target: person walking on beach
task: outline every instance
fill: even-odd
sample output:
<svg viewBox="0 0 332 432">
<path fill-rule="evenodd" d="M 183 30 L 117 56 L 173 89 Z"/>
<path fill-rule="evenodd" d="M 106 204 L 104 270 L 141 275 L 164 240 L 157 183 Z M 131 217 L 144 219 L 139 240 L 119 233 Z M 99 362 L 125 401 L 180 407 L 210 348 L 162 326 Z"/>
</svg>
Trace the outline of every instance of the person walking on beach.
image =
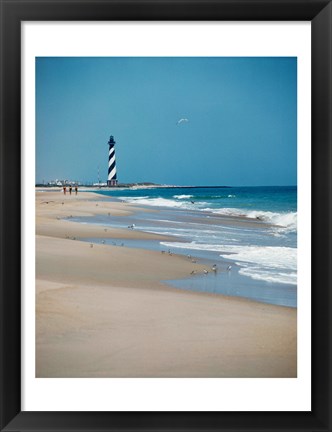
<svg viewBox="0 0 332 432">
<path fill-rule="evenodd" d="M 72 187 L 70 184 L 69 188 L 69 192 L 71 196 L 72 191 Z"/>
<path fill-rule="evenodd" d="M 77 184 L 75 187 L 75 195 L 77 195 L 78 189 Z"/>
<path fill-rule="evenodd" d="M 66 186 L 63 186 L 63 190 L 65 196 L 66 194 Z"/>
</svg>

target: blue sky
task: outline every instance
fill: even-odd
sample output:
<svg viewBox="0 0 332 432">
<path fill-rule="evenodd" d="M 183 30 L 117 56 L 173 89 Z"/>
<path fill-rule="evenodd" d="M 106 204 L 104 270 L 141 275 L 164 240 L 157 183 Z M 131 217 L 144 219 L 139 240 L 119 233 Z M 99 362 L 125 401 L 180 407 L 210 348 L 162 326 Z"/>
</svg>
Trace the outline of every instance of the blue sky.
<svg viewBox="0 0 332 432">
<path fill-rule="evenodd" d="M 118 182 L 150 182 L 181 185 L 222 185 L 245 186 L 268 185 L 297 185 L 297 58 L 203 58 L 117 58 L 41 57 L 36 59 L 36 182 L 47 182 L 55 178 L 91 182 L 98 182 L 98 166 L 101 181 L 107 181 L 108 155 L 108 141 L 110 134 L 115 136 Z M 190 122 L 176 123 L 180 118 L 188 118 Z"/>
</svg>

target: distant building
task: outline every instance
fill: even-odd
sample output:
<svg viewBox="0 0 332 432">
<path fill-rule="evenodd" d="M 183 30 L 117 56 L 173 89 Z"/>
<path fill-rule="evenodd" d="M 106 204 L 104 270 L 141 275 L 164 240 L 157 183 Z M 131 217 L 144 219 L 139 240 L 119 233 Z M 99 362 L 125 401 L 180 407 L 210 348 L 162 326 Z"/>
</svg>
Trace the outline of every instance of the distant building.
<svg viewBox="0 0 332 432">
<path fill-rule="evenodd" d="M 64 180 L 56 179 L 57 180 L 52 180 L 47 183 L 49 187 L 50 186 L 61 186 L 59 187 L 66 185 L 80 185 L 81 183 L 77 181 L 68 180 Z"/>
<path fill-rule="evenodd" d="M 104 187 L 109 185 L 105 182 L 96 182 L 98 183 L 93 183 L 92 186 L 100 187 Z"/>
</svg>

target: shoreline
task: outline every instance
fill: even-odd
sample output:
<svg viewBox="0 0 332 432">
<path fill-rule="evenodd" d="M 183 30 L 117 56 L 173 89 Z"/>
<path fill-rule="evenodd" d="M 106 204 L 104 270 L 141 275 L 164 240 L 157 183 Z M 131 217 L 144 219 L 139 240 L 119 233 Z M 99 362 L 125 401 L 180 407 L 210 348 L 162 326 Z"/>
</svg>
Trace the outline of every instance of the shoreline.
<svg viewBox="0 0 332 432">
<path fill-rule="evenodd" d="M 103 215 L 111 218 L 132 215 L 135 211 L 150 212 L 154 211 L 120 202 L 106 201 L 100 193 L 82 192 L 64 196 L 60 189 L 58 194 L 54 191 L 36 193 L 36 377 L 264 377 L 296 377 L 296 310 L 233 297 L 180 290 L 164 284 L 162 280 L 188 277 L 194 265 L 182 256 L 118 246 L 86 243 L 77 238 L 108 238 L 149 239 L 171 241 L 172 237 L 100 225 L 83 224 L 71 221 L 69 217 Z M 204 265 L 195 262 L 196 271 L 203 271 Z"/>
<path fill-rule="evenodd" d="M 112 226 L 120 229 L 127 228 L 127 223 L 134 223 L 136 231 L 164 234 L 172 236 L 168 241 L 157 239 L 127 239 L 123 242 L 117 238 L 111 240 L 92 237 L 83 240 L 95 243 L 116 244 L 123 243 L 127 246 L 134 248 L 175 253 L 185 256 L 189 256 L 196 261 L 206 265 L 206 274 L 199 274 L 193 269 L 195 276 L 189 275 L 184 279 L 167 280 L 167 284 L 180 289 L 203 292 L 217 293 L 223 295 L 244 298 L 275 305 L 297 307 L 297 296 L 296 279 L 294 282 L 294 249 L 288 248 L 284 250 L 287 254 L 280 263 L 280 253 L 283 249 L 284 234 L 279 234 L 279 227 L 265 221 L 238 216 L 215 213 L 208 209 L 203 211 L 194 208 L 163 206 L 163 198 L 149 206 L 149 196 L 144 196 L 142 200 L 127 201 L 126 197 L 110 197 L 107 193 L 106 197 L 117 204 L 121 202 L 136 206 L 136 212 L 129 217 L 112 217 Z M 97 225 L 109 224 L 109 218 L 102 215 L 91 217 L 78 217 L 72 220 L 81 223 Z M 275 272 L 269 265 L 275 258 L 277 263 Z M 171 198 L 190 198 L 187 194 Z M 105 197 L 104 192 L 100 197 Z M 174 201 L 175 205 L 180 201 Z M 227 271 L 230 265 L 231 271 Z"/>
</svg>

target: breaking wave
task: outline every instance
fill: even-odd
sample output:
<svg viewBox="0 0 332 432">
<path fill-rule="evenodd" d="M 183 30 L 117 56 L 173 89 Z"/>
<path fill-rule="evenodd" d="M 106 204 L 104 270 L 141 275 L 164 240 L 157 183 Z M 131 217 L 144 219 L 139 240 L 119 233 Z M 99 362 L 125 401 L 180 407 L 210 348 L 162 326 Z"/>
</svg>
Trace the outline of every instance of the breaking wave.
<svg viewBox="0 0 332 432">
<path fill-rule="evenodd" d="M 172 197 L 179 199 L 188 199 L 193 198 L 193 195 L 175 195 Z"/>
<path fill-rule="evenodd" d="M 228 208 L 214 209 L 211 208 L 203 210 L 210 211 L 213 213 L 222 215 L 231 216 L 243 217 L 251 219 L 258 220 L 274 225 L 296 231 L 297 229 L 297 212 L 289 212 L 281 213 L 265 211 L 255 210 L 248 210 L 232 208 Z"/>
<path fill-rule="evenodd" d="M 156 197 L 154 198 L 146 196 L 140 197 L 121 197 L 121 199 L 127 202 L 137 204 L 160 207 L 177 208 L 187 210 L 195 210 L 209 212 L 216 214 L 228 216 L 241 217 L 254 220 L 258 220 L 280 227 L 289 231 L 297 231 L 297 212 L 272 212 L 268 211 L 252 210 L 233 208 L 216 208 L 206 207 L 207 202 L 197 201 L 180 201 L 193 198 L 193 195 L 174 195 L 175 200 L 166 198 Z"/>
<path fill-rule="evenodd" d="M 240 268 L 239 273 L 245 276 L 258 280 L 263 280 L 267 282 L 271 282 L 296 285 L 297 283 L 297 249 L 289 247 L 261 246 L 227 245 L 203 244 L 196 242 L 187 243 L 173 242 L 161 242 L 162 245 L 171 248 L 180 248 L 184 249 L 212 251 L 219 252 L 222 258 L 235 262 Z"/>
</svg>

